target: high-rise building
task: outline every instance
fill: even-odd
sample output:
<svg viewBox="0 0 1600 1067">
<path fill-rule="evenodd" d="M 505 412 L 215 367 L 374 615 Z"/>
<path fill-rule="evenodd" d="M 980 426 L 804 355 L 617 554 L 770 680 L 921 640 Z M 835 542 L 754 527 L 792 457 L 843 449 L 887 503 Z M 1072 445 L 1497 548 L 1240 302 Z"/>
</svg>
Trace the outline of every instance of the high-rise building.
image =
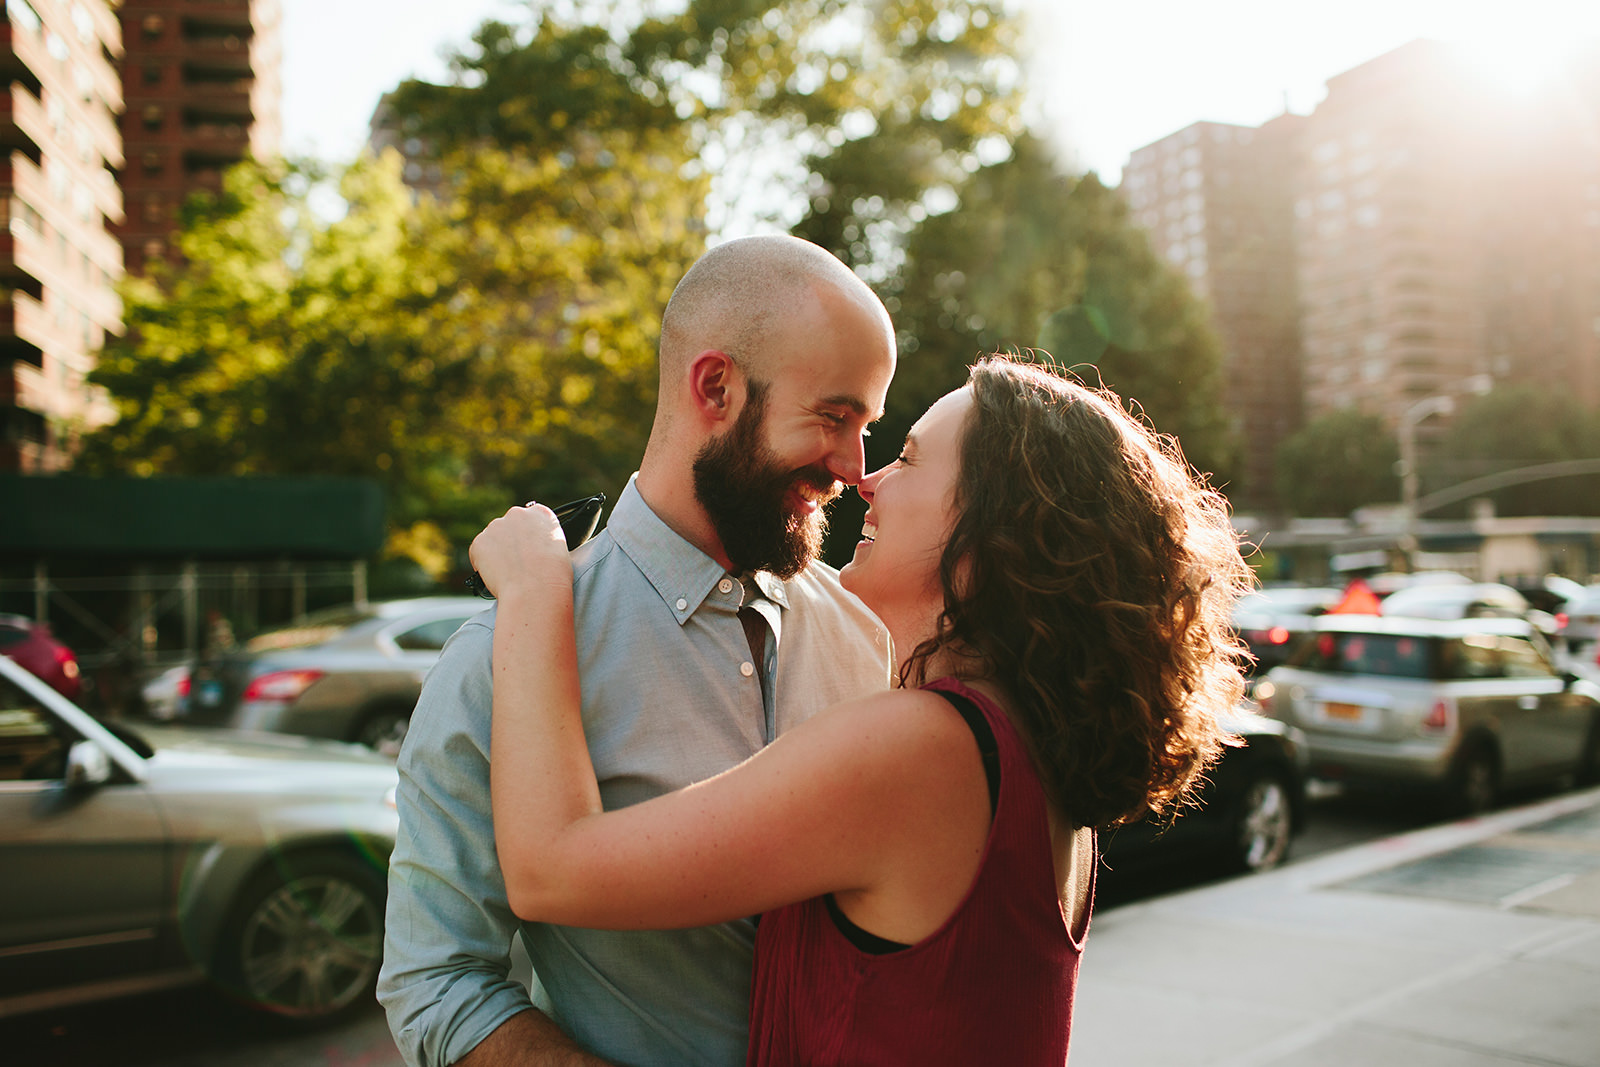
<svg viewBox="0 0 1600 1067">
<path fill-rule="evenodd" d="M 1307 119 L 1297 209 L 1307 408 L 1311 416 L 1342 408 L 1359 408 L 1397 423 L 1408 408 L 1429 396 L 1457 391 L 1469 379 L 1486 374 L 1497 382 L 1527 382 L 1570 393 L 1591 406 L 1600 401 L 1600 150 L 1594 101 L 1575 93 L 1518 97 L 1493 84 L 1446 44 L 1419 40 L 1330 79 L 1326 98 Z"/>
<path fill-rule="evenodd" d="M 182 201 L 195 190 L 219 190 L 224 169 L 248 156 L 263 159 L 278 154 L 281 138 L 281 16 L 279 0 L 123 0 L 120 7 L 124 47 L 121 67 L 126 109 L 121 125 L 127 162 L 122 178 L 127 220 L 117 229 L 129 273 L 142 273 L 149 259 L 170 256 L 168 245 Z"/>
<path fill-rule="evenodd" d="M 1300 353 L 1294 263 L 1293 174 L 1302 117 L 1285 114 L 1257 129 L 1202 121 L 1132 153 L 1121 185 L 1136 220 L 1147 230 L 1157 254 L 1187 277 L 1195 294 L 1207 302 L 1224 349 L 1224 401 L 1244 448 L 1239 481 L 1228 489 L 1235 500 L 1249 507 L 1270 507 L 1275 503 L 1274 458 L 1279 444 L 1301 424 Z"/>
<path fill-rule="evenodd" d="M 0 54 L 7 86 L 0 136 L 4 148 L 3 191 L 7 228 L 0 245 L 0 301 L 0 470 L 45 474 L 68 466 L 77 434 L 110 418 L 109 401 L 85 381 L 106 334 L 120 329 L 121 309 L 112 286 L 122 273 L 122 252 L 110 229 L 122 218 L 123 202 L 115 177 L 124 160 L 115 117 L 121 109 L 121 88 L 112 62 L 122 49 L 116 14 L 104 0 L 6 0 L 0 27 L 5 39 Z"/>
</svg>

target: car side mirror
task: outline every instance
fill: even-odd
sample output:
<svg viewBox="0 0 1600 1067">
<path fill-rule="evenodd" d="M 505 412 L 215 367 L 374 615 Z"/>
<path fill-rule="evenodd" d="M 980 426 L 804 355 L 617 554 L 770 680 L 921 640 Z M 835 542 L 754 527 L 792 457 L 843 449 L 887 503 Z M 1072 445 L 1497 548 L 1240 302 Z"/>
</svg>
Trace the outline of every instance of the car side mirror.
<svg viewBox="0 0 1600 1067">
<path fill-rule="evenodd" d="M 81 740 L 74 743 L 68 751 L 64 781 L 68 789 L 86 789 L 101 785 L 109 781 L 112 775 L 111 761 L 103 749 L 90 740 Z"/>
</svg>

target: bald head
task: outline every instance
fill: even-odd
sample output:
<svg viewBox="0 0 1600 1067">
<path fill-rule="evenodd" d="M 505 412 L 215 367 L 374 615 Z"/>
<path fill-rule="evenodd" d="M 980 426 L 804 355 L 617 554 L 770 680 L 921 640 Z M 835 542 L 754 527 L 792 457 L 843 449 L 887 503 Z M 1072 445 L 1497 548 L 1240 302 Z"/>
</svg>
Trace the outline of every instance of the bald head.
<svg viewBox="0 0 1600 1067">
<path fill-rule="evenodd" d="M 709 349 L 730 355 L 751 377 L 765 381 L 783 369 L 773 364 L 787 347 L 774 343 L 774 335 L 793 329 L 796 310 L 812 306 L 818 301 L 846 301 L 880 318 L 888 329 L 888 315 L 871 289 L 834 256 L 811 242 L 785 235 L 743 237 L 715 246 L 695 263 L 676 288 L 663 316 L 660 349 L 661 380 L 664 384 L 677 378 L 696 355 Z"/>
</svg>

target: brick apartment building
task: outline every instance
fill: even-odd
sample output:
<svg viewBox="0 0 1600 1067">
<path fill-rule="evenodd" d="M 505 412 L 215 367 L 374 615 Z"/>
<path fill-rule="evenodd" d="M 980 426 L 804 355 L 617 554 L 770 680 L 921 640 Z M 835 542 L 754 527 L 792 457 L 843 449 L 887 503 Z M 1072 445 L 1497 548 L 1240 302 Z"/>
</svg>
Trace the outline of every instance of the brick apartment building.
<svg viewBox="0 0 1600 1067">
<path fill-rule="evenodd" d="M 77 436 L 113 417 L 107 398 L 85 382 L 107 334 L 120 331 L 121 307 L 113 288 L 126 271 L 141 272 L 150 256 L 165 254 L 179 204 L 193 190 L 219 187 L 222 169 L 247 155 L 272 156 L 280 143 L 279 0 L 19 0 L 4 0 L 0 57 L 7 89 L 0 137 L 5 154 L 2 204 L 7 224 L 0 253 L 0 294 L 6 311 L 0 326 L 0 472 L 51 473 L 69 467 Z"/>
<path fill-rule="evenodd" d="M 278 154 L 281 140 L 281 12 L 278 0 L 124 0 L 120 6 L 124 51 L 121 67 L 126 108 L 121 127 L 128 165 L 121 176 L 127 216 L 117 230 L 129 274 L 142 274 L 149 259 L 166 256 L 178 208 L 192 191 L 219 189 L 224 169 L 248 156 L 264 159 Z"/>
<path fill-rule="evenodd" d="M 83 430 L 110 417 L 109 402 L 85 381 L 106 333 L 120 330 L 120 305 L 113 288 L 123 271 L 121 250 L 111 232 L 124 210 L 116 176 L 124 161 L 115 118 L 122 108 L 121 88 L 114 65 L 121 48 L 117 18 L 105 0 L 6 0 L 0 27 L 6 88 L 0 131 L 4 152 L 0 199 L 8 223 L 0 242 L 0 297 L 5 311 L 0 324 L 0 469 L 45 474 L 68 466 L 74 440 Z"/>
<path fill-rule="evenodd" d="M 1537 97 L 1519 98 L 1495 87 L 1443 43 L 1418 40 L 1328 80 L 1326 97 L 1308 117 L 1284 115 L 1256 129 L 1201 122 L 1132 153 L 1122 188 L 1157 252 L 1209 301 L 1228 354 L 1229 395 L 1249 448 L 1247 502 L 1262 476 L 1270 479 L 1271 453 L 1298 421 L 1349 407 L 1381 415 L 1393 425 L 1419 399 L 1457 391 L 1475 375 L 1569 392 L 1591 407 L 1600 404 L 1600 101 L 1600 56 Z M 1296 341 L 1273 331 L 1292 322 Z M 1298 399 L 1282 396 L 1293 380 Z"/>
<path fill-rule="evenodd" d="M 1301 375 L 1294 260 L 1293 190 L 1288 180 L 1302 117 L 1286 114 L 1258 128 L 1201 121 L 1134 152 L 1124 171 L 1123 186 L 1137 221 L 1149 232 L 1159 256 L 1187 276 L 1195 294 L 1209 302 L 1224 349 L 1225 401 L 1244 448 L 1240 481 L 1229 492 L 1252 507 L 1275 503 L 1272 459 L 1281 441 L 1301 425 Z"/>
</svg>

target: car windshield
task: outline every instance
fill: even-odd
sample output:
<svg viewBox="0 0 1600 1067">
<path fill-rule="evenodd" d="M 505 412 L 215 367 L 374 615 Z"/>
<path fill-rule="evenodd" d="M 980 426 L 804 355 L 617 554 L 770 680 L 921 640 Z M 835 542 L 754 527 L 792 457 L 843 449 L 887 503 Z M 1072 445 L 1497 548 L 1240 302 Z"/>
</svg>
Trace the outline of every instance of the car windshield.
<svg viewBox="0 0 1600 1067">
<path fill-rule="evenodd" d="M 1408 635 L 1332 632 L 1309 634 L 1288 662 L 1290 666 L 1321 672 L 1423 679 L 1434 677 L 1434 643 L 1429 638 Z"/>
<path fill-rule="evenodd" d="M 255 652 L 300 648 L 321 644 L 336 638 L 352 627 L 376 617 L 376 613 L 370 609 L 360 609 L 347 605 L 305 615 L 288 626 L 263 633 L 251 639 L 246 646 L 248 651 Z"/>
</svg>

